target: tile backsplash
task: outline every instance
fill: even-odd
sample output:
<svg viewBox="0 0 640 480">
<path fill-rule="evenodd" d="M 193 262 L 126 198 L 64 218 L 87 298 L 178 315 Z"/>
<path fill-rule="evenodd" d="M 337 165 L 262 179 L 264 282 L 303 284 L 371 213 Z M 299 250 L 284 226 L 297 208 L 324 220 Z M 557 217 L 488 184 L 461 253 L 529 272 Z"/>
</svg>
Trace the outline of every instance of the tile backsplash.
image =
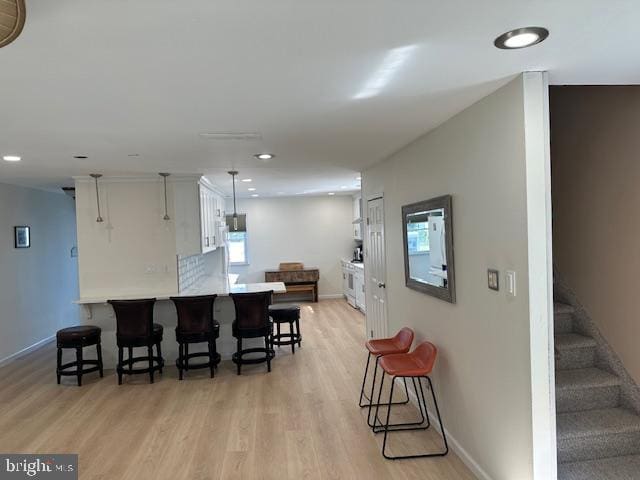
<svg viewBox="0 0 640 480">
<path fill-rule="evenodd" d="M 179 291 L 182 292 L 188 289 L 201 280 L 205 275 L 205 260 L 204 255 L 193 255 L 191 256 L 180 256 L 178 259 L 178 273 Z"/>
</svg>

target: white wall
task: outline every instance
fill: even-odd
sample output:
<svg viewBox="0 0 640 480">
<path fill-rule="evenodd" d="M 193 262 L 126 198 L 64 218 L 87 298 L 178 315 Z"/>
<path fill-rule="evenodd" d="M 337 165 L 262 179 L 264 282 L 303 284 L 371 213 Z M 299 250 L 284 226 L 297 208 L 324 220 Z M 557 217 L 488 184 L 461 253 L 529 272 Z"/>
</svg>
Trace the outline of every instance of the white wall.
<svg viewBox="0 0 640 480">
<path fill-rule="evenodd" d="M 94 180 L 76 180 L 80 292 L 82 298 L 100 298 L 123 295 L 153 296 L 178 292 L 175 224 L 173 216 L 170 221 L 163 220 L 164 212 L 163 186 L 160 179 L 113 179 L 105 178 L 100 181 L 101 212 L 104 222 L 96 223 L 97 212 Z M 173 212 L 171 183 L 169 183 L 169 212 Z"/>
<path fill-rule="evenodd" d="M 71 257 L 71 249 L 76 245 L 75 211 L 73 199 L 63 194 L 51 193 L 4 184 L 0 184 L 0 363 L 15 354 L 53 335 L 60 328 L 77 324 L 80 310 L 72 303 L 78 297 L 77 259 Z M 14 249 L 14 228 L 17 224 L 31 226 L 31 249 Z"/>
<path fill-rule="evenodd" d="M 353 237 L 353 200 L 351 196 L 302 197 L 242 199 L 238 203 L 238 211 L 247 214 L 247 223 L 250 266 L 233 266 L 230 272 L 240 274 L 239 283 L 263 282 L 265 270 L 277 269 L 280 262 L 302 262 L 308 267 L 320 268 L 319 295 L 342 295 L 342 274 L 340 259 L 352 257 L 355 244 Z"/>
<path fill-rule="evenodd" d="M 386 161 L 363 172 L 364 198 L 379 191 L 384 193 L 389 332 L 407 325 L 416 331 L 417 342 L 428 339 L 438 346 L 440 354 L 433 374 L 445 425 L 466 462 L 473 463 L 478 476 L 498 480 L 555 479 L 555 445 L 553 441 L 553 410 L 549 388 L 549 319 L 543 312 L 533 323 L 530 319 L 530 291 L 535 291 L 539 308 L 548 313 L 550 276 L 542 274 L 530 279 L 530 261 L 537 260 L 540 271 L 548 273 L 546 199 L 545 169 L 549 159 L 545 157 L 544 78 L 542 74 L 527 74 L 518 78 L 411 144 Z M 409 289 L 405 285 L 401 217 L 401 206 L 445 194 L 452 194 L 456 288 L 457 304 L 451 304 Z M 504 291 L 495 292 L 487 288 L 486 272 L 489 267 L 501 270 L 503 286 L 505 269 L 517 272 L 517 297 L 509 298 Z M 542 248 L 543 254 L 530 252 L 528 218 L 531 213 L 539 223 L 535 238 Z M 533 370 L 538 384 L 532 388 Z M 540 108 L 532 114 L 531 102 Z M 547 375 L 541 380 L 537 377 L 540 372 Z M 532 143 L 543 147 L 536 151 Z M 543 337 L 543 347 L 536 339 Z"/>
</svg>

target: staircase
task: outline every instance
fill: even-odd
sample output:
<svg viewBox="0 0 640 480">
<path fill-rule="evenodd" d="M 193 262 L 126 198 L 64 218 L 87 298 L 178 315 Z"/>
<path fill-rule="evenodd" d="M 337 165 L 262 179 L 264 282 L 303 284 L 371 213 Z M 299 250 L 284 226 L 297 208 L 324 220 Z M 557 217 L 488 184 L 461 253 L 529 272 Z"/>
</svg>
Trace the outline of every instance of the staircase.
<svg viewBox="0 0 640 480">
<path fill-rule="evenodd" d="M 554 306 L 556 361 L 556 398 L 557 420 L 558 480 L 640 480 L 640 416 L 621 405 L 621 378 L 599 367 L 597 360 L 597 344 L 595 340 L 574 331 L 574 308 L 568 305 L 557 302 Z"/>
</svg>

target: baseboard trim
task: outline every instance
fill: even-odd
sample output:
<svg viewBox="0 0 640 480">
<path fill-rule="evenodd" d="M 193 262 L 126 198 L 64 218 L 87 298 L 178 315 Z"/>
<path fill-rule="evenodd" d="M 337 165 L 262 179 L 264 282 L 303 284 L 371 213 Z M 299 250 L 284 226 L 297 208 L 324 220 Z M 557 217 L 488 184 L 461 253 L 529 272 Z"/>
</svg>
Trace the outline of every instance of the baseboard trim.
<svg viewBox="0 0 640 480">
<path fill-rule="evenodd" d="M 493 480 L 480 466 L 476 460 L 468 453 L 445 426 L 445 432 L 450 449 L 454 451 L 463 462 L 479 480 Z M 427 410 L 432 426 L 440 433 L 442 433 L 437 419 L 437 415 L 429 408 Z M 417 398 L 415 392 L 409 391 L 409 397 L 413 405 L 418 408 Z M 401 386 L 401 379 L 396 379 L 399 389 Z M 425 391 L 425 397 L 427 394 Z"/>
<path fill-rule="evenodd" d="M 55 335 L 52 335 L 37 342 L 36 343 L 21 350 L 0 360 L 0 367 L 6 366 L 8 364 L 40 348 L 46 344 L 51 342 L 55 339 Z"/>
<path fill-rule="evenodd" d="M 340 299 L 344 298 L 344 295 L 342 294 L 326 294 L 324 295 L 319 295 L 318 298 L 320 300 L 336 299 Z"/>
</svg>

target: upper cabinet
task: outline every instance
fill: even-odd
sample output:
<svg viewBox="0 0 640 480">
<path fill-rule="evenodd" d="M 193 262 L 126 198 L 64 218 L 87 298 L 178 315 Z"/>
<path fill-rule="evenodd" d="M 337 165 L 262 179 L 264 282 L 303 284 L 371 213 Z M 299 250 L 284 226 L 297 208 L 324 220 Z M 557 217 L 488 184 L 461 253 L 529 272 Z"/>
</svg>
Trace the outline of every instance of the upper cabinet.
<svg viewBox="0 0 640 480">
<path fill-rule="evenodd" d="M 225 214 L 225 199 L 205 178 L 181 178 L 173 181 L 175 214 L 176 222 L 176 247 L 178 255 L 184 256 L 211 252 L 223 244 L 224 240 Z"/>
<path fill-rule="evenodd" d="M 353 198 L 353 224 L 354 240 L 362 241 L 362 228 L 363 224 L 362 213 L 362 200 L 361 195 L 355 195 Z"/>
</svg>

